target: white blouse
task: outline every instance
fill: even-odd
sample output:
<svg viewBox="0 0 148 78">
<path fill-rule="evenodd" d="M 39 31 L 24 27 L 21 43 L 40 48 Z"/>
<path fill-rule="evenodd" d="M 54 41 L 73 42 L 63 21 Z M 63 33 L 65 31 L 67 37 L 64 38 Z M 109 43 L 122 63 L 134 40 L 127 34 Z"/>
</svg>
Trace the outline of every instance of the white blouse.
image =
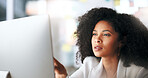
<svg viewBox="0 0 148 78">
<path fill-rule="evenodd" d="M 95 57 L 93 57 L 89 56 L 91 57 L 86 57 L 83 62 L 82 66 L 75 72 L 70 76 L 67 78 L 106 78 L 106 73 L 103 66 L 102 61 L 99 62 Z M 148 78 L 148 69 L 146 69 L 142 67 L 137 66 L 132 64 L 130 67 L 124 67 L 122 62 L 119 60 L 117 71 L 117 76 L 116 74 L 115 78 Z"/>
</svg>

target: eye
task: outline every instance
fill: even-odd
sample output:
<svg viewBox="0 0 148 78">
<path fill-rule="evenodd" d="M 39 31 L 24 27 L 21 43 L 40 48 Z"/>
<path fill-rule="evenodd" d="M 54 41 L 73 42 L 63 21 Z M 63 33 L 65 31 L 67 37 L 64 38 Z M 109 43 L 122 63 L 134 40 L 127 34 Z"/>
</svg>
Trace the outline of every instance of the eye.
<svg viewBox="0 0 148 78">
<path fill-rule="evenodd" d="M 91 35 L 95 36 L 98 34 L 94 33 Z"/>
<path fill-rule="evenodd" d="M 103 34 L 103 36 L 111 36 L 111 34 Z"/>
</svg>

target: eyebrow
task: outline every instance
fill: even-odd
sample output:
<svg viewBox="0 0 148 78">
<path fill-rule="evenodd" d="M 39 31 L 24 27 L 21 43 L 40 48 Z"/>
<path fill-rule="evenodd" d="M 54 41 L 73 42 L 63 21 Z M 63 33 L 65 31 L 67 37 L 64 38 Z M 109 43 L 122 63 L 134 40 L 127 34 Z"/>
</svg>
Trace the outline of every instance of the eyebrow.
<svg viewBox="0 0 148 78">
<path fill-rule="evenodd" d="M 93 30 L 93 32 L 98 32 L 95 30 Z"/>
<path fill-rule="evenodd" d="M 112 33 L 112 32 L 108 30 L 104 30 L 101 32 L 108 32 Z M 93 30 L 93 32 L 98 32 L 95 30 Z"/>
</svg>

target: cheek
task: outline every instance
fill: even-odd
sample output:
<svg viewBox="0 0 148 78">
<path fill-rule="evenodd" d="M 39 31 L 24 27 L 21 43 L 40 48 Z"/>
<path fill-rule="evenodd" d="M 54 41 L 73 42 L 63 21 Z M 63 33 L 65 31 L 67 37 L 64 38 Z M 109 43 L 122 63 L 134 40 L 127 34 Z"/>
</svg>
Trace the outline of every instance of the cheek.
<svg viewBox="0 0 148 78">
<path fill-rule="evenodd" d="M 93 51 L 93 47 L 95 46 L 95 42 L 93 37 L 91 40 L 91 45 Z"/>
<path fill-rule="evenodd" d="M 94 43 L 94 39 L 92 37 L 91 42 L 92 47 Z"/>
<path fill-rule="evenodd" d="M 105 43 L 107 49 L 108 48 L 110 50 L 111 50 L 115 51 L 118 47 L 119 46 L 119 42 L 116 40 L 111 40 Z"/>
</svg>

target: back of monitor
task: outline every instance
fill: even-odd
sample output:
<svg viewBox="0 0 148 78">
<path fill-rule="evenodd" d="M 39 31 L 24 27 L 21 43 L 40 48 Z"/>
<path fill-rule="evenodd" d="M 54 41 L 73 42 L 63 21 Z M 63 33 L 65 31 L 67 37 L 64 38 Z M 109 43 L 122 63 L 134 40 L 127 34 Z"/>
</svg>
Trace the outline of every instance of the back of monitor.
<svg viewBox="0 0 148 78">
<path fill-rule="evenodd" d="M 11 78 L 54 78 L 54 70 L 52 53 L 52 49 L 51 32 L 49 19 L 48 15 L 36 15 L 38 16 L 33 16 L 17 19 L 8 21 L 0 22 L 0 71 L 9 71 L 11 76 Z"/>
</svg>

